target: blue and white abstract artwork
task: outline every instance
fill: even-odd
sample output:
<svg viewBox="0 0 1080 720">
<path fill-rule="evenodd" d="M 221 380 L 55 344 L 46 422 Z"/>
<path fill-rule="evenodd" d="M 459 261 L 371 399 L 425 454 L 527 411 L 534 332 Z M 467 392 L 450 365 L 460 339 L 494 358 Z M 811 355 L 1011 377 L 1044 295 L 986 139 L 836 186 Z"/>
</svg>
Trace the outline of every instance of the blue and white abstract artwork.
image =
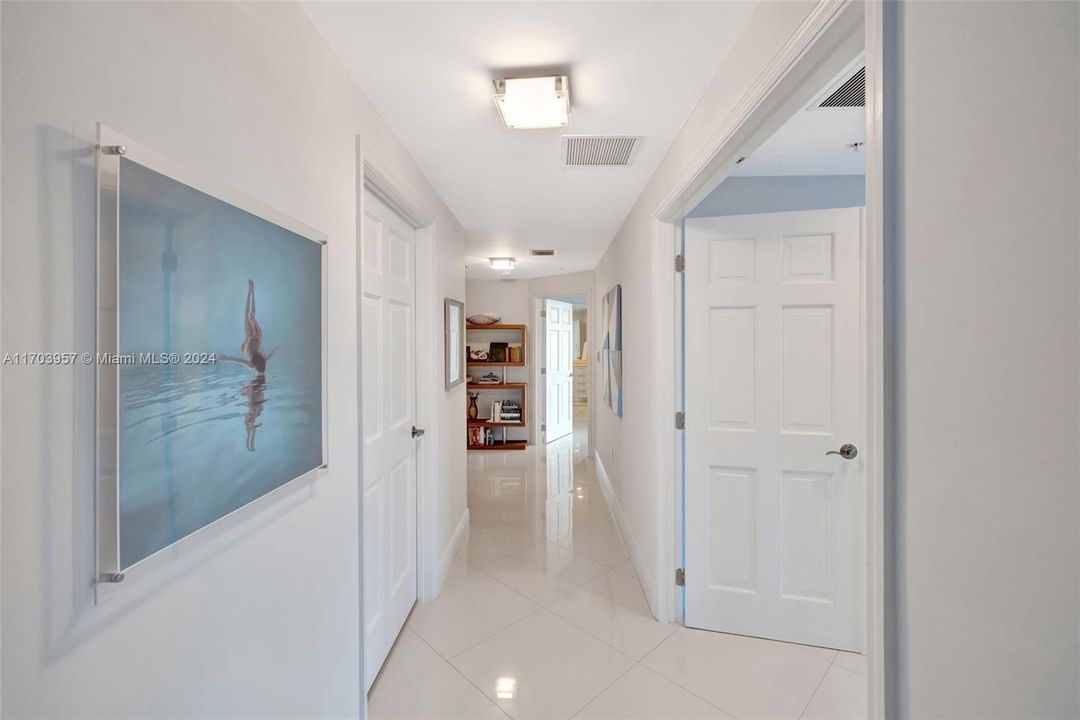
<svg viewBox="0 0 1080 720">
<path fill-rule="evenodd" d="M 118 347 L 121 358 L 140 358 L 118 366 L 118 506 L 120 567 L 127 568 L 323 464 L 322 246 L 317 242 L 124 158 L 119 168 Z"/>
<path fill-rule="evenodd" d="M 603 327 L 603 336 L 601 352 L 603 389 L 604 402 L 621 418 L 623 414 L 622 366 L 621 289 L 621 285 L 617 285 L 604 295 L 602 311 Z"/>
</svg>

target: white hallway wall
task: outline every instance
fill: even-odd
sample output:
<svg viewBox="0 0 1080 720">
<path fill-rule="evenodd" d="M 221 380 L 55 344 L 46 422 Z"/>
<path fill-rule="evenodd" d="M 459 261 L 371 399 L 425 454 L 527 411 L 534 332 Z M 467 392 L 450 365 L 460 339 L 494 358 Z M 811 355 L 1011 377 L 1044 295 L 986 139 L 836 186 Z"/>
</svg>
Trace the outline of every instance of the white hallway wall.
<svg viewBox="0 0 1080 720">
<path fill-rule="evenodd" d="M 530 293 L 528 280 L 504 280 L 470 279 L 466 281 L 466 296 L 465 300 L 467 314 L 482 312 L 493 312 L 501 316 L 501 322 L 511 324 L 528 324 L 530 313 Z"/>
<path fill-rule="evenodd" d="M 893 253 L 895 343 L 891 349 L 893 428 L 891 527 L 899 550 L 887 568 L 893 597 L 888 683 L 898 718 L 1076 717 L 1078 664 L 1078 410 L 1080 406 L 1078 247 L 1078 6 L 1074 3 L 898 2 L 894 63 L 900 75 L 888 129 L 895 179 Z M 653 472 L 650 262 L 668 262 L 652 256 L 652 213 L 716 126 L 810 10 L 809 3 L 767 3 L 758 8 L 743 36 L 595 269 L 597 294 L 623 283 L 624 419 L 597 412 L 596 443 L 639 548 L 657 547 L 658 487 L 672 478 Z M 647 573 L 657 567 L 646 552 Z"/>
<path fill-rule="evenodd" d="M 897 6 L 895 46 L 896 88 L 886 130 L 893 161 L 895 317 L 894 482 L 897 685 L 900 716 L 918 718 L 1079 717 L 1078 477 L 1078 299 L 1080 174 L 1080 53 L 1080 5 L 1075 3 L 913 2 Z"/>
<path fill-rule="evenodd" d="M 367 100 L 360 95 L 304 14 L 294 4 L 160 3 L 3 3 L 2 10 L 2 350 L 79 350 L 92 343 L 94 236 L 93 145 L 97 120 L 326 233 L 329 239 L 329 474 L 243 526 L 178 559 L 143 587 L 133 587 L 100 607 L 89 605 L 92 555 L 92 443 L 83 409 L 92 398 L 92 374 L 81 368 L 2 368 L 2 714 L 6 717 L 357 717 L 361 704 L 356 317 L 356 135 L 438 217 L 437 317 L 442 317 L 442 297 L 464 295 L 464 233 Z M 465 510 L 463 388 L 446 395 L 439 404 L 440 538 L 446 543 Z"/>
<path fill-rule="evenodd" d="M 503 323 L 523 323 L 530 324 L 532 312 L 531 298 L 564 296 L 580 293 L 589 294 L 593 285 L 593 273 L 589 271 L 535 278 L 525 280 L 469 279 L 466 283 L 466 306 L 469 313 L 492 311 L 501 315 Z"/>
</svg>

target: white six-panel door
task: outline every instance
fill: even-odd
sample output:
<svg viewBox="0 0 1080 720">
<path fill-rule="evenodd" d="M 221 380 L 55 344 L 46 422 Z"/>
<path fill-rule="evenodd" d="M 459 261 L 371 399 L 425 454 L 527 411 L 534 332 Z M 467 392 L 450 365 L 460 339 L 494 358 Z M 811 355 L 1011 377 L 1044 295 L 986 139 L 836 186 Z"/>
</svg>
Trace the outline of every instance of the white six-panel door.
<svg viewBox="0 0 1080 720">
<path fill-rule="evenodd" d="M 416 373 L 414 344 L 415 292 L 415 231 L 407 222 L 374 195 L 365 191 L 361 251 L 362 289 L 361 308 L 362 338 L 363 518 L 365 687 L 369 689 L 417 598 L 416 547 L 416 485 L 415 442 L 411 434 L 415 418 Z"/>
<path fill-rule="evenodd" d="M 570 435 L 573 430 L 572 404 L 573 400 L 573 368 L 572 364 L 573 304 L 546 298 L 544 302 L 545 314 L 545 426 L 545 443 Z"/>
<path fill-rule="evenodd" d="M 688 626 L 857 651 L 864 650 L 864 487 L 861 456 L 850 460 L 828 453 L 847 443 L 861 446 L 860 393 L 860 287 L 861 209 L 849 209 L 686 220 L 685 328 L 686 406 L 686 542 L 685 619 Z"/>
</svg>

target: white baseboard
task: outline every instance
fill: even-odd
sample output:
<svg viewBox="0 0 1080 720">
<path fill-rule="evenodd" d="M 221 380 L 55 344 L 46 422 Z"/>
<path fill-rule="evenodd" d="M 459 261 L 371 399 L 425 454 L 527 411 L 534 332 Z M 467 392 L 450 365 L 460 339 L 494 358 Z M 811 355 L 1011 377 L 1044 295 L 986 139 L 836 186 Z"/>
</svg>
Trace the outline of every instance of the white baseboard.
<svg viewBox="0 0 1080 720">
<path fill-rule="evenodd" d="M 655 582 L 642 553 L 633 535 L 629 521 L 619 502 L 603 464 L 597 451 L 594 456 L 597 477 L 603 494 L 611 514 L 630 553 L 632 561 L 648 603 L 650 610 L 655 617 L 659 618 L 657 611 Z"/>
<path fill-rule="evenodd" d="M 461 545 L 468 533 L 470 521 L 470 516 L 469 509 L 466 508 L 440 561 L 438 580 L 438 589 L 435 596 L 437 596 L 449 574 L 452 568 L 454 560 L 459 550 Z"/>
</svg>

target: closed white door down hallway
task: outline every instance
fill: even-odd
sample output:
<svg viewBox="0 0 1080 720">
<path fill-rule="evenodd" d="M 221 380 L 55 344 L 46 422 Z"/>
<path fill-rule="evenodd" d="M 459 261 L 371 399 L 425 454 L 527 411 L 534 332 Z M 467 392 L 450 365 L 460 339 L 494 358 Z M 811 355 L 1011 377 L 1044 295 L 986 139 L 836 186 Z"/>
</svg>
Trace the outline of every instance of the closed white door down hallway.
<svg viewBox="0 0 1080 720">
<path fill-rule="evenodd" d="M 853 653 L 684 628 L 654 620 L 627 551 L 605 502 L 593 462 L 588 456 L 583 417 L 577 416 L 573 435 L 520 452 L 482 453 L 470 457 L 468 476 L 471 528 L 438 599 L 415 608 L 369 694 L 369 718 L 405 718 L 857 718 L 865 715 L 866 659 Z"/>
</svg>

